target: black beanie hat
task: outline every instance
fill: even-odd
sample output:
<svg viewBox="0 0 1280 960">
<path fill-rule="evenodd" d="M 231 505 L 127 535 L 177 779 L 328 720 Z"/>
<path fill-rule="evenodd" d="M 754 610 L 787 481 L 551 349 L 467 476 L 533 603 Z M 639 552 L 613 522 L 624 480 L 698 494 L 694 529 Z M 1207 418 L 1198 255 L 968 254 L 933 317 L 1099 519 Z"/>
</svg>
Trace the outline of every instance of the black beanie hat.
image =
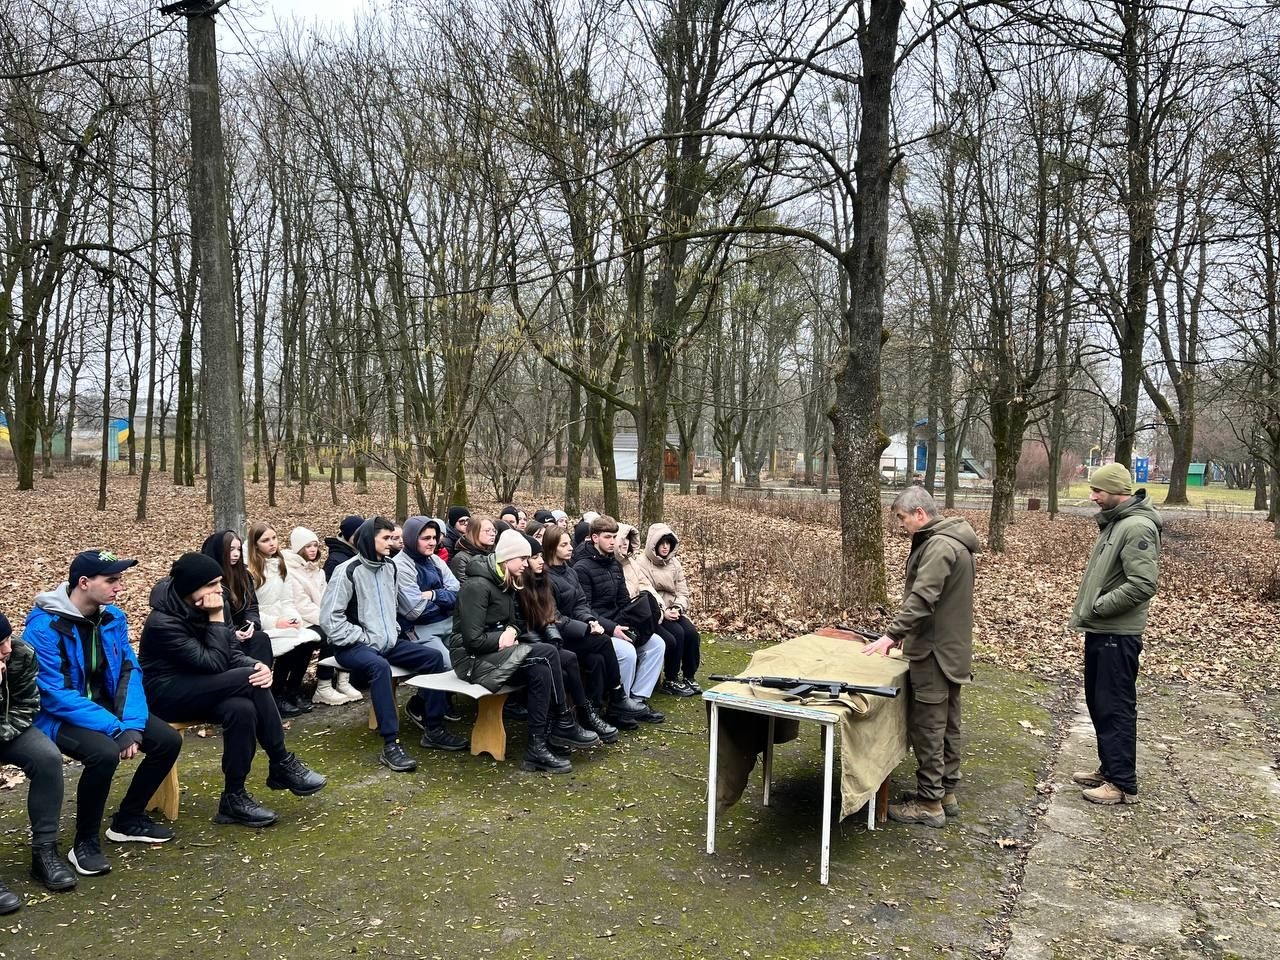
<svg viewBox="0 0 1280 960">
<path fill-rule="evenodd" d="M 11 636 L 13 632 L 10 622 L 4 614 L 0 612 L 0 643 Z"/>
<path fill-rule="evenodd" d="M 531 551 L 531 556 L 540 556 L 542 553 L 542 545 L 538 540 L 531 536 L 525 535 Z"/>
<path fill-rule="evenodd" d="M 449 506 L 447 514 L 447 520 L 450 527 L 455 527 L 459 520 L 470 517 L 470 512 L 468 508 L 464 506 L 455 506 Z"/>
<path fill-rule="evenodd" d="M 201 587 L 223 576 L 222 566 L 206 554 L 195 552 L 186 552 L 174 562 L 170 571 L 172 582 L 178 595 L 184 598 L 189 596 Z"/>
<path fill-rule="evenodd" d="M 358 515 L 347 515 L 341 522 L 339 527 L 340 535 L 343 539 L 349 540 L 353 537 L 355 533 L 364 522 L 364 518 Z"/>
</svg>

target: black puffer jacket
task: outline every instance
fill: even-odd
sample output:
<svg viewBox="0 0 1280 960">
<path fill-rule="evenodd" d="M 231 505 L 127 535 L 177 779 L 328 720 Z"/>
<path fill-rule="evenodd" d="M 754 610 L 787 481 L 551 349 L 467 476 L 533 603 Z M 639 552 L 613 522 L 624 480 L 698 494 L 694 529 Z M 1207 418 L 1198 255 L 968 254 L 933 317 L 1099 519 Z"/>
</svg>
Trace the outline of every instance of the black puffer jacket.
<svg viewBox="0 0 1280 960">
<path fill-rule="evenodd" d="M 555 595 L 558 616 L 557 623 L 561 624 L 570 619 L 586 622 L 599 619 L 587 602 L 586 596 L 576 574 L 568 564 L 558 564 L 545 567 Z"/>
<path fill-rule="evenodd" d="M 344 562 L 353 558 L 356 554 L 354 547 L 342 538 L 326 537 L 324 543 L 328 552 L 323 568 L 326 581 L 331 579 L 335 569 Z"/>
<path fill-rule="evenodd" d="M 32 648 L 20 639 L 13 639 L 12 652 L 0 683 L 0 743 L 14 740 L 32 725 L 40 707 L 40 695 L 36 680 L 38 669 L 36 654 Z"/>
<path fill-rule="evenodd" d="M 149 696 L 169 698 L 179 696 L 187 676 L 216 674 L 238 668 L 253 668 L 257 662 L 244 654 L 228 624 L 210 622 L 205 613 L 193 607 L 177 594 L 169 577 L 157 582 L 150 595 L 151 612 L 144 624 L 139 645 L 139 663 L 142 668 L 144 689 Z"/>
<path fill-rule="evenodd" d="M 470 574 L 473 561 L 478 558 L 490 556 L 492 550 L 483 550 L 475 545 L 467 537 L 463 536 L 456 539 L 456 546 L 450 550 L 449 568 L 461 585 L 464 583 Z"/>
<path fill-rule="evenodd" d="M 481 685 L 495 692 L 515 673 L 529 653 L 529 645 L 520 643 L 501 650 L 498 645 L 501 635 L 508 626 L 515 627 L 518 636 L 524 632 L 514 591 L 505 590 L 493 557 L 485 555 L 473 559 L 467 571 L 468 577 L 462 584 L 454 614 L 454 630 L 448 642 L 454 671 L 463 680 Z"/>
<path fill-rule="evenodd" d="M 588 607 L 593 610 L 607 633 L 612 635 L 616 624 L 615 619 L 631 600 L 623 569 L 613 554 L 602 553 L 587 541 L 589 549 L 575 556 L 572 568 L 580 583 Z"/>
</svg>

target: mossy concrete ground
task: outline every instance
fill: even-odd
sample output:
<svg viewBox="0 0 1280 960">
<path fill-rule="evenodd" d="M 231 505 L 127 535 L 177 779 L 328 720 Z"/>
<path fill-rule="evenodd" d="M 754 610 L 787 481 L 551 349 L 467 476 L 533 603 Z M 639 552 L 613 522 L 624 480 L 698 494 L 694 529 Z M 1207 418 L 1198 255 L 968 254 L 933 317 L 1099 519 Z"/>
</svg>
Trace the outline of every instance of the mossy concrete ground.
<svg viewBox="0 0 1280 960">
<path fill-rule="evenodd" d="M 1006 960 L 1097 960 L 1132 957 L 1190 960 L 1197 958 L 1274 958 L 1280 946 L 1280 794 L 1265 708 L 1245 704 L 1234 693 L 1145 684 L 1140 687 L 1139 748 L 1140 804 L 1100 808 L 1084 802 L 1070 778 L 1072 771 L 1097 767 L 1096 742 L 1082 702 L 1077 704 L 1049 785 L 1051 797 L 1028 858 L 1022 888 L 1012 920 Z"/>
<path fill-rule="evenodd" d="M 266 790 L 264 758 L 256 762 L 249 789 L 281 813 L 280 823 L 262 831 L 212 824 L 220 783 L 220 738 L 188 734 L 180 763 L 183 791 L 176 841 L 157 847 L 105 844 L 114 870 L 56 896 L 29 880 L 24 785 L 0 795 L 0 878 L 28 899 L 24 908 L 0 923 L 0 958 L 120 958 L 569 958 L 750 957 L 761 958 L 974 956 L 991 946 L 1018 880 L 1041 800 L 1035 789 L 1053 763 L 1055 688 L 984 665 L 966 697 L 966 747 L 961 816 L 940 830 L 891 824 L 870 834 L 856 815 L 833 829 L 830 886 L 818 884 L 820 757 L 816 732 L 778 750 L 773 806 L 762 808 L 758 773 L 741 802 L 720 816 L 717 854 L 705 854 L 706 714 L 702 701 L 658 698 L 668 722 L 623 735 L 619 744 L 576 756 L 571 776 L 524 775 L 517 769 L 524 729 L 512 728 L 509 761 L 427 752 L 405 735 L 420 764 L 416 774 L 394 774 L 376 763 L 379 741 L 365 726 L 363 705 L 321 709 L 291 724 L 289 746 L 331 779 L 325 791 L 304 800 Z M 748 648 L 724 641 L 706 644 L 706 672 L 736 672 L 748 661 Z M 76 766 L 72 765 L 63 815 L 64 843 L 72 828 Z M 894 773 L 894 791 L 913 785 L 910 758 Z"/>
</svg>

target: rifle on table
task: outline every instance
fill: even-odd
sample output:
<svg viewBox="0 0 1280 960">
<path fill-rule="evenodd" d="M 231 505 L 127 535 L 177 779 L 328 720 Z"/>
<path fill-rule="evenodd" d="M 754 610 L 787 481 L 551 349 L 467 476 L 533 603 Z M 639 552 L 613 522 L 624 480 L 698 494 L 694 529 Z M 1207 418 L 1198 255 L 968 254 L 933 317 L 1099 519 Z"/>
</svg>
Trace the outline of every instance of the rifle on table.
<svg viewBox="0 0 1280 960">
<path fill-rule="evenodd" d="M 794 678 L 775 676 L 760 676 L 746 677 L 722 675 L 711 675 L 709 679 L 716 682 L 728 681 L 780 690 L 789 695 L 803 698 L 816 693 L 835 699 L 846 693 L 857 693 L 888 698 L 897 698 L 901 689 L 893 686 L 880 686 L 849 683 L 837 680 Z"/>
</svg>

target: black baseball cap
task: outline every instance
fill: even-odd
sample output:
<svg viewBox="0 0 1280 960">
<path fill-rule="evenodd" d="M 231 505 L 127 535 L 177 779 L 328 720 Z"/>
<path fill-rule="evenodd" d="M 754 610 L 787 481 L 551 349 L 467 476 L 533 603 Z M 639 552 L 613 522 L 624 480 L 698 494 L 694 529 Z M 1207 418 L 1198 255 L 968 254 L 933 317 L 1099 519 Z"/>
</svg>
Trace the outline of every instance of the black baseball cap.
<svg viewBox="0 0 1280 960">
<path fill-rule="evenodd" d="M 77 585 L 80 578 L 113 575 L 118 574 L 137 564 L 137 559 L 121 559 L 109 550 L 95 550 L 80 552 L 71 562 L 69 573 L 69 584 L 73 587 Z"/>
</svg>

